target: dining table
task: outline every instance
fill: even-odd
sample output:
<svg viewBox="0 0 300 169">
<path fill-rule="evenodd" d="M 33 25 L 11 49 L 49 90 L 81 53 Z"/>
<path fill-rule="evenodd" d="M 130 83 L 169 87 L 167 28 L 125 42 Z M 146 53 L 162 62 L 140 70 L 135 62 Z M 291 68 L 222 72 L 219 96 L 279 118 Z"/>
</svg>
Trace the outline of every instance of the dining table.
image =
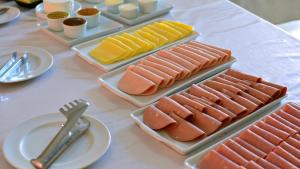
<svg viewBox="0 0 300 169">
<path fill-rule="evenodd" d="M 129 115 L 139 108 L 117 96 L 101 86 L 98 79 L 104 72 L 77 56 L 76 52 L 69 47 L 48 36 L 36 25 L 40 22 L 35 15 L 35 11 L 19 7 L 22 15 L 17 19 L 9 23 L 0 25 L 0 50 L 8 47 L 27 46 L 39 47 L 50 52 L 54 58 L 54 63 L 51 69 L 38 78 L 23 82 L 8 84 L 0 84 L 0 169 L 12 169 L 13 167 L 5 160 L 2 145 L 8 134 L 21 123 L 34 117 L 45 114 L 58 112 L 59 107 L 72 100 L 81 98 L 89 101 L 90 105 L 86 114 L 103 122 L 108 128 L 111 134 L 111 144 L 107 152 L 98 160 L 87 168 L 92 169 L 173 169 L 177 168 L 182 169 L 187 168 L 183 161 L 196 152 L 202 151 L 199 149 L 185 156 L 179 154 L 141 130 Z M 260 76 L 269 81 L 288 86 L 288 97 L 284 99 L 283 103 L 291 101 L 296 102 L 300 99 L 300 41 L 271 23 L 251 13 L 229 1 L 225 0 L 170 0 L 174 7 L 168 14 L 161 17 L 180 21 L 192 25 L 199 34 L 197 40 L 232 50 L 233 56 L 237 58 L 237 62 L 233 64 L 233 68 L 241 71 Z M 13 1 L 0 0 L 0 5 L 18 6 Z"/>
</svg>

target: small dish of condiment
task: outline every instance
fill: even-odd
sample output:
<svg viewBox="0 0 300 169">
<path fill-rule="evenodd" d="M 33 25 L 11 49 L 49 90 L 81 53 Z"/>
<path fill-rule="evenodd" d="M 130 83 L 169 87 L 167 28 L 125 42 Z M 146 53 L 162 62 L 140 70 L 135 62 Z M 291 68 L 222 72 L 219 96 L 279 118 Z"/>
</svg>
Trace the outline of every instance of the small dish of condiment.
<svg viewBox="0 0 300 169">
<path fill-rule="evenodd" d="M 87 25 L 87 21 L 83 18 L 78 17 L 74 17 L 66 19 L 63 21 L 64 35 L 70 38 L 78 38 L 83 37 L 86 31 Z"/>
<path fill-rule="evenodd" d="M 101 11 L 99 9 L 90 7 L 88 8 L 84 8 L 78 11 L 77 12 L 77 16 L 83 18 L 87 21 L 87 28 L 91 28 L 96 27 L 99 23 Z"/>
<path fill-rule="evenodd" d="M 62 31 L 63 29 L 62 21 L 63 22 L 68 16 L 69 18 L 69 14 L 67 12 L 59 11 L 54 11 L 56 12 L 52 12 L 48 14 L 47 15 L 48 28 L 54 31 Z"/>
<path fill-rule="evenodd" d="M 138 15 L 139 10 L 138 5 L 137 5 L 133 3 L 125 3 L 127 4 L 123 4 L 119 6 L 119 8 L 120 16 L 128 19 L 136 18 Z"/>
<path fill-rule="evenodd" d="M 107 8 L 107 11 L 113 13 L 118 14 L 119 12 L 119 7 L 118 9 L 119 5 L 120 5 L 124 3 L 124 0 L 105 0 L 105 4 Z"/>
<path fill-rule="evenodd" d="M 157 9 L 157 2 L 158 4 L 157 0 L 138 0 L 139 7 L 142 13 L 151 13 Z"/>
</svg>

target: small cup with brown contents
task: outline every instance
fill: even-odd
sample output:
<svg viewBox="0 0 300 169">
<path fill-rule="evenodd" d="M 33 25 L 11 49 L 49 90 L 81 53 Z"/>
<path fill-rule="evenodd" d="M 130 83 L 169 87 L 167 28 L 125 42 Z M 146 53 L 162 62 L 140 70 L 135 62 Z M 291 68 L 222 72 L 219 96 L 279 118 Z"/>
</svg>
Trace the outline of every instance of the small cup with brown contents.
<svg viewBox="0 0 300 169">
<path fill-rule="evenodd" d="M 83 18 L 87 21 L 87 27 L 90 28 L 96 27 L 99 23 L 100 16 L 101 12 L 99 9 L 90 7 L 88 8 L 84 8 L 78 11 L 77 12 L 77 16 Z"/>
<path fill-rule="evenodd" d="M 62 22 L 70 15 L 66 12 L 60 11 L 54 11 L 56 12 L 52 12 L 48 14 L 47 15 L 48 28 L 54 31 L 62 31 L 63 29 L 63 27 Z"/>
<path fill-rule="evenodd" d="M 63 22 L 64 33 L 65 35 L 66 36 L 70 38 L 78 38 L 83 37 L 86 31 L 87 23 L 87 21 L 83 18 L 76 17 L 72 17 L 72 18 L 65 19 Z"/>
</svg>

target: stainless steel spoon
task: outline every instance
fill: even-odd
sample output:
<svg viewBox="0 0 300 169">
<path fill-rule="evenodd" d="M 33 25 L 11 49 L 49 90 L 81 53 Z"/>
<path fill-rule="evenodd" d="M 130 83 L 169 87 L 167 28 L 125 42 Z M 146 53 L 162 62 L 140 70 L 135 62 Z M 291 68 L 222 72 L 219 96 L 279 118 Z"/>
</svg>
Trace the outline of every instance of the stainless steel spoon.
<svg viewBox="0 0 300 169">
<path fill-rule="evenodd" d="M 4 7 L 6 8 L 1 8 L 0 11 L 0 15 L 4 14 L 11 8 L 8 8 Z"/>
</svg>

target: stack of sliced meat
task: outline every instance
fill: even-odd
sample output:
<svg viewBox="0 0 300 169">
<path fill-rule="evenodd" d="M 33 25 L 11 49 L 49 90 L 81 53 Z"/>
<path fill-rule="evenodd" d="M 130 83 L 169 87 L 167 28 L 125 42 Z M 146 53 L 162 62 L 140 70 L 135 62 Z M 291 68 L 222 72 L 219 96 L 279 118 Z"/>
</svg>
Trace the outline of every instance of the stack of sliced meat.
<svg viewBox="0 0 300 169">
<path fill-rule="evenodd" d="M 299 136 L 300 128 L 300 106 L 293 104 L 287 104 L 278 111 L 264 118 L 240 133 L 238 137 L 226 141 L 215 149 L 208 152 L 199 162 L 198 167 L 202 169 L 227 169 L 231 168 L 233 169 L 237 168 L 258 169 L 296 169 L 300 168 L 300 134 Z"/>
<path fill-rule="evenodd" d="M 196 85 L 192 85 L 188 90 L 173 95 L 169 97 L 163 97 L 154 105 L 147 107 L 144 112 L 144 123 L 154 130 L 165 130 L 173 139 L 180 141 L 189 141 L 197 139 L 200 139 L 212 134 L 221 128 L 230 124 L 250 114 L 261 107 L 286 94 L 287 88 L 279 85 L 264 81 L 260 78 L 230 69 L 228 71 Z"/>
<path fill-rule="evenodd" d="M 173 47 L 167 50 L 161 50 L 151 55 L 140 61 L 137 65 L 133 65 L 129 66 L 125 73 L 119 82 L 118 87 L 124 92 L 133 95 L 151 95 L 157 92 L 159 88 L 164 88 L 169 87 L 175 83 L 175 81 L 186 79 L 193 75 L 198 73 L 201 70 L 221 64 L 229 60 L 231 56 L 231 51 L 213 46 L 205 44 L 195 41 L 190 41 L 190 42 Z"/>
</svg>

